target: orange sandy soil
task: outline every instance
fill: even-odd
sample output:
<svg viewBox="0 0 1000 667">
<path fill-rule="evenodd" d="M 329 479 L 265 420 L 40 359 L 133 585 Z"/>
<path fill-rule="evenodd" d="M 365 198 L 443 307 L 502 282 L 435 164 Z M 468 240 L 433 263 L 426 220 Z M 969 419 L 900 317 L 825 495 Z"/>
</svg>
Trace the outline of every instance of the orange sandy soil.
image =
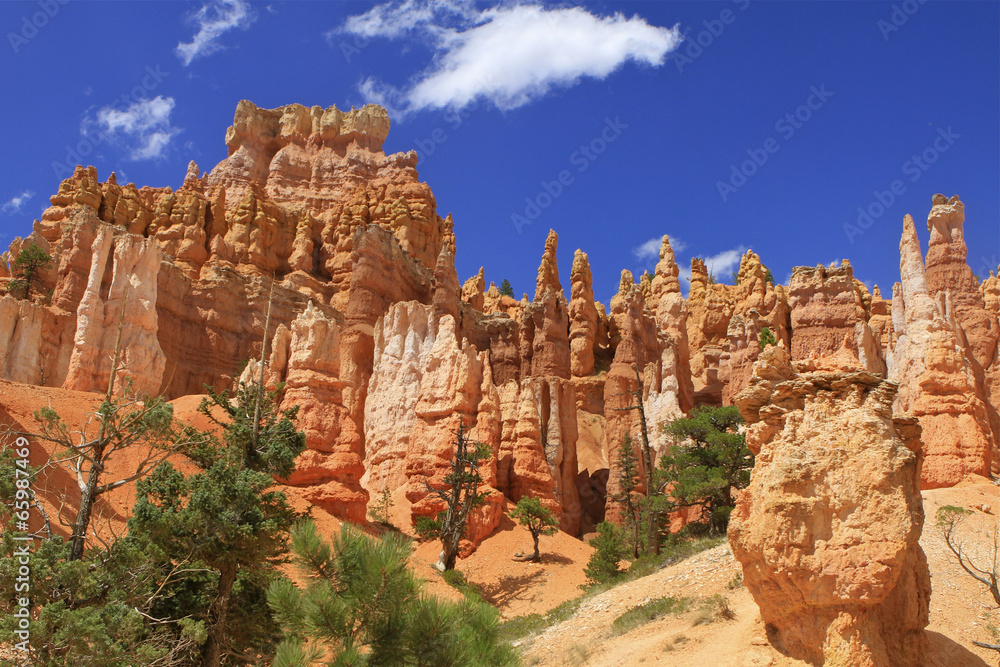
<svg viewBox="0 0 1000 667">
<path fill-rule="evenodd" d="M 571 618 L 517 642 L 527 665 L 653 665 L 741 667 L 798 666 L 807 664 L 787 657 L 767 644 L 759 611 L 745 587 L 728 588 L 739 568 L 725 544 L 649 575 L 587 598 Z M 926 666 L 997 665 L 997 653 L 972 646 L 971 640 L 992 641 L 985 624 L 1000 625 L 998 615 L 990 610 L 990 595 L 956 567 L 934 523 L 935 512 L 943 505 L 956 505 L 972 510 L 960 533 L 966 548 L 983 562 L 992 544 L 986 533 L 998 529 L 1000 490 L 988 480 L 978 478 L 956 487 L 923 492 L 926 520 L 921 540 L 933 578 Z M 531 534 L 505 516 L 498 529 L 468 557 L 460 560 L 457 567 L 507 619 L 550 610 L 568 600 L 578 597 L 591 547 L 563 533 L 541 538 L 542 559 L 537 563 L 512 561 L 513 553 L 531 551 Z M 9 427 L 21 432 L 38 432 L 32 413 L 44 405 L 52 406 L 71 427 L 84 422 L 101 401 L 99 395 L 26 385 L 0 380 L 0 428 Z M 701 599 L 716 594 L 724 595 L 736 618 L 706 622 L 694 604 L 690 611 L 643 625 L 621 636 L 612 636 L 612 622 L 626 611 L 649 600 L 669 595 Z M 64 470 L 51 470 L 34 485 L 56 531 L 66 536 L 68 529 L 58 523 L 60 503 L 75 507 L 79 497 L 74 478 Z M 134 498 L 134 487 L 128 484 L 99 500 L 96 527 L 100 535 L 121 534 Z M 439 544 L 432 542 L 417 545 L 411 560 L 415 573 L 427 582 L 428 592 L 457 600 L 461 595 L 445 583 L 431 566 L 437 560 Z M 196 411 L 201 396 L 189 396 L 174 400 L 175 418 L 202 429 L 211 423 Z M 392 523 L 408 532 L 408 504 L 400 489 L 394 497 Z M 310 513 L 324 536 L 340 530 L 340 521 L 317 507 Z M 51 445 L 32 439 L 30 464 L 40 467 L 54 451 Z M 111 463 L 111 476 L 134 469 L 139 453 L 127 452 Z M 301 511 L 309 508 L 298 488 L 284 487 L 293 505 Z M 195 468 L 181 457 L 170 457 L 174 463 L 191 471 Z M 381 527 L 369 523 L 369 532 L 381 532 Z"/>
</svg>

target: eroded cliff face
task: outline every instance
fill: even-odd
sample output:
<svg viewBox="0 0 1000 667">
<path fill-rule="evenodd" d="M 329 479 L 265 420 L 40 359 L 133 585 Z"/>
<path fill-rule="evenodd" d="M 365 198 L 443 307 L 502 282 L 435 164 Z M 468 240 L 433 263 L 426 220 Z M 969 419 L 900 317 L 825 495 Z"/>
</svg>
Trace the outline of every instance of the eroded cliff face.
<svg viewBox="0 0 1000 667">
<path fill-rule="evenodd" d="M 474 519 L 466 551 L 496 527 L 504 502 L 536 495 L 559 516 L 562 529 L 577 536 L 619 513 L 605 498 L 616 491 L 615 457 L 626 432 L 641 443 L 638 405 L 644 409 L 654 456 L 668 451 L 660 426 L 702 404 L 729 404 L 750 384 L 764 326 L 793 358 L 817 369 L 883 374 L 900 383 L 897 407 L 915 412 L 924 430 L 926 485 L 954 484 L 968 473 L 986 474 L 996 462 L 1000 376 L 997 348 L 1000 290 L 996 276 L 977 284 L 965 262 L 964 210 L 957 198 L 934 197 L 926 275 L 914 237 L 901 247 L 903 280 L 891 304 L 856 280 L 850 267 L 796 267 L 789 287 L 776 285 L 758 255 L 745 252 L 734 285 L 715 283 L 701 260 L 693 260 L 690 292 L 683 296 L 673 249 L 664 235 L 655 272 L 636 278 L 626 270 L 609 306 L 596 302 L 589 256 L 577 249 L 568 278 L 558 273 L 558 236 L 551 230 L 542 249 L 534 294 L 517 301 L 488 284 L 483 269 L 462 284 L 456 272 L 454 222 L 438 215 L 432 190 L 418 179 L 415 153 L 387 155 L 381 149 L 390 125 L 384 109 L 371 105 L 350 112 L 293 105 L 269 110 L 241 101 L 226 137 L 229 155 L 206 175 L 192 162 L 179 189 L 118 185 L 114 174 L 101 183 L 94 167 L 80 167 L 63 182 L 29 237 L 12 242 L 7 263 L 28 243 L 37 243 L 55 259 L 42 274 L 44 300 L 0 296 L 0 376 L 22 382 L 104 392 L 119 321 L 126 372 L 138 390 L 171 398 L 231 387 L 246 359 L 245 382 L 263 376 L 269 388 L 285 383 L 281 407 L 297 406 L 308 447 L 287 483 L 304 488 L 302 496 L 356 523 L 383 487 L 404 488 L 413 519 L 437 512 L 425 485 L 440 485 L 459 421 L 495 453 L 486 474 L 490 500 Z M 263 371 L 259 360 L 264 339 L 269 343 Z M 0 285 L 11 272 L 0 265 Z"/>
<path fill-rule="evenodd" d="M 749 487 L 740 493 L 730 520 L 729 535 L 734 555 L 743 567 L 745 583 L 760 608 L 770 641 L 788 654 L 815 664 L 881 667 L 923 664 L 924 628 L 928 624 L 929 570 L 918 542 L 924 518 L 919 488 L 920 453 L 919 424 L 911 417 L 892 417 L 895 385 L 865 371 L 824 371 L 807 361 L 792 363 L 784 347 L 769 347 L 755 364 L 750 386 L 734 399 L 748 425 L 747 444 L 757 457 Z"/>
<path fill-rule="evenodd" d="M 977 364 L 966 334 L 958 320 L 950 291 L 932 293 L 928 283 L 913 220 L 907 214 L 900 244 L 900 270 L 902 281 L 895 286 L 892 310 L 893 326 L 898 336 L 890 361 L 888 378 L 899 384 L 899 392 L 895 400 L 895 409 L 916 414 L 923 429 L 924 459 L 922 481 L 925 489 L 957 484 L 968 474 L 988 475 L 995 461 L 996 443 L 991 426 L 990 411 L 996 411 L 986 398 L 986 391 L 980 379 L 983 373 Z"/>
</svg>

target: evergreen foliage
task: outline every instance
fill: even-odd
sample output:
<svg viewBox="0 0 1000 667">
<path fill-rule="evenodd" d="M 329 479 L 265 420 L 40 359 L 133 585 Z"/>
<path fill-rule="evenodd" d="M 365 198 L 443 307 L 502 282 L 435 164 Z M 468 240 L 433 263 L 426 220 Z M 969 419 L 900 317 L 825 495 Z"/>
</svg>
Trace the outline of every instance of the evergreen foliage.
<svg viewBox="0 0 1000 667">
<path fill-rule="evenodd" d="M 776 346 L 777 342 L 769 327 L 763 327 L 758 336 L 758 340 L 760 351 L 764 351 L 768 345 Z"/>
<path fill-rule="evenodd" d="M 456 436 L 455 451 L 450 466 L 452 471 L 443 478 L 443 488 L 428 487 L 429 494 L 437 497 L 446 507 L 433 519 L 420 516 L 415 527 L 422 538 L 439 538 L 442 543 L 442 553 L 436 568 L 442 571 L 454 569 L 460 541 L 465 535 L 468 517 L 471 512 L 484 504 L 487 493 L 479 490 L 483 483 L 478 467 L 491 456 L 488 446 L 480 442 L 471 443 L 460 422 Z"/>
<path fill-rule="evenodd" d="M 694 409 L 689 418 L 681 418 L 664 425 L 665 432 L 673 437 L 675 443 L 670 452 L 661 458 L 658 472 L 658 487 L 666 489 L 664 511 L 673 511 L 684 508 L 700 507 L 703 521 L 712 533 L 724 533 L 728 525 L 729 515 L 734 505 L 732 490 L 745 488 L 749 484 L 754 458 L 745 443 L 745 435 L 739 432 L 739 426 L 743 421 L 736 406 L 717 407 L 701 406 Z"/>
<path fill-rule="evenodd" d="M 617 465 L 618 469 L 617 486 L 619 490 L 618 494 L 612 496 L 613 500 L 623 504 L 624 516 L 624 524 L 629 540 L 628 546 L 634 558 L 638 558 L 641 546 L 640 530 L 642 515 L 641 509 L 642 497 L 638 490 L 639 482 L 638 456 L 632 442 L 631 435 L 626 431 L 619 449 Z"/>
<path fill-rule="evenodd" d="M 212 392 L 202 403 L 199 410 L 223 429 L 222 440 L 208 435 L 187 451 L 203 471 L 187 477 L 167 462 L 136 486 L 138 500 L 129 523 L 130 537 L 146 544 L 170 572 L 161 583 L 165 591 L 154 607 L 153 616 L 191 619 L 206 636 L 200 659 L 207 665 L 244 660 L 250 653 L 271 649 L 279 636 L 266 604 L 266 589 L 279 576 L 275 566 L 286 559 L 288 528 L 299 515 L 290 507 L 283 492 L 272 489 L 275 477 L 286 477 L 294 467 L 294 458 L 305 448 L 305 436 L 292 424 L 298 409 L 277 411 L 274 392 L 265 392 L 260 386 L 241 383 L 233 402 L 227 392 Z"/>
<path fill-rule="evenodd" d="M 8 283 L 8 289 L 13 292 L 22 292 L 25 299 L 31 300 L 32 287 L 41 287 L 41 271 L 51 263 L 51 257 L 48 253 L 35 243 L 31 243 L 21 249 L 11 266 L 14 279 Z"/>
<path fill-rule="evenodd" d="M 530 531 L 533 539 L 534 551 L 532 555 L 524 560 L 537 560 L 539 556 L 539 535 L 553 535 L 558 528 L 559 523 L 552 514 L 541 502 L 538 497 L 522 497 L 518 502 L 516 507 L 509 515 Z"/>
<path fill-rule="evenodd" d="M 502 283 L 499 289 L 500 294 L 514 298 L 514 292 L 510 283 L 508 279 L 505 278 Z"/>
<path fill-rule="evenodd" d="M 331 544 L 320 538 L 313 522 L 303 522 L 292 528 L 294 562 L 309 583 L 302 591 L 286 579 L 273 582 L 268 592 L 268 601 L 287 636 L 277 650 L 274 667 L 306 667 L 323 658 L 331 665 L 412 665 L 470 667 L 517 664 L 512 648 L 499 639 L 498 615 L 493 608 L 467 598 L 457 605 L 422 593 L 420 584 L 406 565 L 411 543 L 399 534 L 386 534 L 380 539 L 372 539 L 345 524 Z"/>
<path fill-rule="evenodd" d="M 624 574 L 619 565 L 626 555 L 626 547 L 622 538 L 620 529 L 610 522 L 604 521 L 597 525 L 597 536 L 589 542 L 595 549 L 584 571 L 590 584 L 595 585 L 607 583 Z"/>
</svg>

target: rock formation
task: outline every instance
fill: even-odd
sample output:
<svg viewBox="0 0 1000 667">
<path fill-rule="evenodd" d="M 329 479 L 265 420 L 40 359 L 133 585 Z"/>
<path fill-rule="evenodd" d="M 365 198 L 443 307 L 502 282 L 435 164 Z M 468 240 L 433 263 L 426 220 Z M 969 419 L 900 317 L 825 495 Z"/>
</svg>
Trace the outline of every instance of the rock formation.
<svg viewBox="0 0 1000 667">
<path fill-rule="evenodd" d="M 534 300 L 524 306 L 521 324 L 521 347 L 522 377 L 554 376 L 564 378 L 570 378 L 569 313 L 569 306 L 559 281 L 556 254 L 558 237 L 554 231 L 550 230 L 545 246 L 545 251 L 538 270 Z"/>
<path fill-rule="evenodd" d="M 296 425 L 305 432 L 308 450 L 298 457 L 295 470 L 288 480 L 289 484 L 310 487 L 304 497 L 335 515 L 354 522 L 364 522 L 368 497 L 362 486 L 364 442 L 358 426 L 344 407 L 343 393 L 346 385 L 340 374 L 340 329 L 335 319 L 326 316 L 311 302 L 293 322 L 289 333 L 283 333 L 280 326 L 273 346 L 272 367 L 283 358 L 288 359 L 281 409 L 299 408 Z M 282 353 L 282 340 L 287 340 L 287 351 Z"/>
<path fill-rule="evenodd" d="M 444 476 L 448 474 L 460 422 L 474 439 L 494 440 L 499 418 L 499 400 L 494 411 L 479 412 L 483 399 L 483 360 L 472 345 L 457 338 L 454 316 L 447 315 L 437 318 L 433 307 L 415 302 L 401 302 L 393 305 L 376 326 L 373 369 L 364 414 L 366 453 L 364 482 L 371 497 L 377 497 L 383 489 L 405 487 L 414 522 L 418 516 L 434 516 L 442 509 L 436 499 L 428 493 L 428 485 L 440 487 Z M 492 488 L 496 483 L 496 462 L 494 458 L 480 471 L 490 494 L 488 504 L 477 511 L 476 530 L 467 537 L 476 544 L 496 528 L 502 508 L 502 496 Z M 489 420 L 490 425 L 479 429 L 479 419 Z"/>
<path fill-rule="evenodd" d="M 373 105 L 350 111 L 293 105 L 267 110 L 243 100 L 225 137 L 229 155 L 205 175 L 192 161 L 179 188 L 120 185 L 113 173 L 102 183 L 93 167 L 79 167 L 61 185 L 27 239 L 16 238 L 0 262 L 0 293 L 12 277 L 9 264 L 31 242 L 53 256 L 33 301 L 0 294 L 0 377 L 54 387 L 105 391 L 119 320 L 122 324 L 122 359 L 136 389 L 172 399 L 263 377 L 269 389 L 284 384 L 281 407 L 297 406 L 308 447 L 286 483 L 300 488 L 299 495 L 350 521 L 364 521 L 367 502 L 385 487 L 403 487 L 414 518 L 438 511 L 425 486 L 441 484 L 459 421 L 495 453 L 485 469 L 490 500 L 474 518 L 467 550 L 496 527 L 504 501 L 538 495 L 571 534 L 586 532 L 618 508 L 606 505 L 606 491 L 616 492 L 616 453 L 627 431 L 640 444 L 638 405 L 643 406 L 654 454 L 668 450 L 660 426 L 698 405 L 728 404 L 749 385 L 765 325 L 792 357 L 824 372 L 869 370 L 900 382 L 897 407 L 913 411 L 924 428 L 925 485 L 953 484 L 969 473 L 985 474 L 999 462 L 1000 370 L 997 349 L 1000 290 L 996 276 L 977 283 L 965 261 L 963 204 L 937 196 L 928 223 L 931 235 L 925 276 L 914 234 L 903 241 L 903 281 L 890 308 L 876 288 L 870 296 L 846 262 L 840 267 L 795 268 L 789 288 L 774 284 L 757 254 L 745 252 L 734 285 L 716 283 L 701 260 L 693 259 L 690 294 L 684 299 L 673 249 L 664 235 L 655 270 L 638 278 L 626 271 L 608 308 L 596 301 L 589 257 L 580 249 L 574 254 L 568 299 L 559 279 L 556 232 L 549 231 L 532 295 L 516 301 L 485 282 L 485 269 L 460 284 L 455 266 L 454 220 L 438 215 L 433 194 L 417 175 L 416 152 L 387 155 L 381 149 L 390 127 L 386 111 Z"/>
<path fill-rule="evenodd" d="M 591 271 L 587 254 L 580 250 L 575 252 L 571 275 L 571 300 L 569 306 L 570 327 L 569 335 L 571 370 L 573 376 L 583 377 L 591 375 L 594 371 L 595 360 L 594 351 L 598 325 L 598 315 L 594 300 Z"/>
<path fill-rule="evenodd" d="M 924 518 L 919 490 L 919 428 L 912 418 L 893 419 L 891 408 L 896 386 L 869 372 L 818 371 L 809 361 L 792 363 L 784 347 L 769 347 L 756 362 L 750 386 L 736 397 L 736 403 L 749 425 L 746 442 L 757 458 L 749 487 L 741 492 L 730 520 L 729 535 L 734 555 L 743 567 L 745 583 L 760 608 L 771 643 L 789 655 L 815 664 L 880 666 L 921 665 L 930 590 L 929 570 L 918 542 Z"/>
<path fill-rule="evenodd" d="M 718 374 L 720 360 L 724 351 L 729 347 L 727 335 L 730 320 L 733 314 L 733 300 L 729 287 L 711 280 L 704 261 L 694 257 L 691 263 L 691 276 L 689 294 L 687 301 L 687 333 L 690 352 L 690 363 L 695 403 L 721 405 L 723 386 Z"/>
<path fill-rule="evenodd" d="M 895 404 L 896 411 L 913 413 L 921 421 L 924 453 L 922 482 L 924 489 L 955 485 L 968 474 L 989 475 L 994 457 L 995 447 L 988 412 L 989 406 L 977 384 L 976 371 L 965 333 L 957 321 L 950 291 L 931 293 L 927 282 L 919 243 L 912 218 L 907 214 L 900 244 L 900 266 L 901 282 L 894 287 L 892 308 L 893 328 L 898 336 L 889 367 L 889 378 L 900 385 Z"/>
<path fill-rule="evenodd" d="M 64 387 L 81 391 L 104 391 L 108 389 L 112 363 L 117 343 L 122 377 L 131 379 L 133 390 L 142 395 L 156 395 L 160 389 L 165 360 L 157 338 L 158 329 L 156 307 L 157 279 L 160 263 L 160 253 L 155 241 L 131 234 L 124 234 L 115 239 L 109 227 L 101 226 L 92 245 L 92 258 L 88 281 L 76 313 L 76 332 Z M 105 276 L 113 250 L 110 285 L 103 299 Z"/>
<path fill-rule="evenodd" d="M 759 338 L 764 328 L 768 328 L 777 342 L 789 345 L 791 329 L 789 305 L 785 287 L 774 285 L 760 259 L 751 249 L 742 256 L 736 283 L 731 290 L 733 301 L 733 311 L 727 330 L 728 347 L 721 355 L 719 361 L 719 380 L 724 384 L 722 394 L 723 404 L 731 404 L 733 397 L 748 385 L 753 365 L 760 351 Z"/>
</svg>

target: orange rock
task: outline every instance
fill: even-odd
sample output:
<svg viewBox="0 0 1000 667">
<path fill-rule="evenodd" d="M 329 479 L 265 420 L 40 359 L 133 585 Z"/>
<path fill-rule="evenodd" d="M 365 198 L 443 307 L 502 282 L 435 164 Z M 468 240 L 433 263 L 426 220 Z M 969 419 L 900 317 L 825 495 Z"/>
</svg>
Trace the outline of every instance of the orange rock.
<svg viewBox="0 0 1000 667">
<path fill-rule="evenodd" d="M 720 359 L 729 346 L 727 335 L 729 323 L 734 311 L 731 286 L 711 282 L 704 261 L 699 258 L 692 258 L 690 288 L 687 303 L 688 317 L 686 326 L 690 353 L 690 362 L 695 404 L 721 404 L 723 385 L 718 375 Z"/>
<path fill-rule="evenodd" d="M 733 397 L 748 385 L 753 365 L 760 351 L 759 336 L 766 326 L 779 344 L 790 345 L 790 310 L 785 288 L 767 280 L 767 272 L 760 259 L 751 249 L 742 256 L 736 284 L 731 290 L 733 301 L 733 313 L 727 329 L 728 348 L 722 352 L 719 361 L 718 379 L 723 383 L 722 404 L 731 404 Z"/>
<path fill-rule="evenodd" d="M 480 311 L 484 311 L 484 297 L 485 285 L 484 268 L 480 267 L 478 274 L 468 279 L 462 286 L 462 301 L 468 304 L 474 309 Z"/>
<path fill-rule="evenodd" d="M 558 238 L 554 231 L 550 230 L 538 274 L 534 301 L 524 304 L 521 325 L 521 349 L 522 377 L 535 376 L 554 376 L 568 379 L 570 374 L 569 316 L 567 302 L 559 282 L 556 258 L 556 249 Z"/>
<path fill-rule="evenodd" d="M 338 517 L 357 523 L 364 523 L 368 496 L 360 484 L 364 469 L 362 458 L 364 447 L 360 432 L 344 406 L 342 395 L 345 383 L 340 379 L 340 331 L 336 321 L 326 316 L 311 302 L 292 324 L 290 334 L 277 333 L 272 363 L 279 366 L 283 356 L 287 355 L 287 370 L 284 376 L 285 389 L 281 404 L 282 409 L 299 408 L 296 425 L 306 434 L 308 452 L 297 460 L 296 470 L 285 483 L 311 487 L 304 496 Z M 287 338 L 287 352 L 282 352 L 281 338 Z"/>
<path fill-rule="evenodd" d="M 694 404 L 694 389 L 691 377 L 690 354 L 687 327 L 688 312 L 686 303 L 680 293 L 679 272 L 669 240 L 668 236 L 664 234 L 659 255 L 660 259 L 656 266 L 650 285 L 651 300 L 650 305 L 655 311 L 663 358 L 662 363 L 664 376 L 676 378 L 676 384 L 669 389 L 675 394 L 679 408 L 685 412 L 690 411 Z"/>
<path fill-rule="evenodd" d="M 569 306 L 570 327 L 569 340 L 571 359 L 571 371 L 573 376 L 583 377 L 591 375 L 594 371 L 594 348 L 598 325 L 598 315 L 594 300 L 591 271 L 587 254 L 578 249 L 574 256 L 571 278 L 571 300 Z"/>
<path fill-rule="evenodd" d="M 484 400 L 484 360 L 467 341 L 458 341 L 455 320 L 450 314 L 437 319 L 433 307 L 412 302 L 394 304 L 376 326 L 374 365 L 365 411 L 366 472 L 364 482 L 372 497 L 377 497 L 383 488 L 405 487 L 413 522 L 420 516 L 435 516 L 443 507 L 440 501 L 428 493 L 428 485 L 439 489 L 449 471 L 459 423 L 477 440 L 485 441 L 492 451 L 499 449 L 500 401 L 490 390 Z M 502 495 L 496 491 L 496 462 L 495 457 L 479 470 L 489 496 L 487 504 L 477 510 L 475 519 L 470 522 L 468 539 L 474 546 L 495 529 L 502 511 Z"/>
<path fill-rule="evenodd" d="M 955 310 L 948 292 L 932 295 L 928 287 L 913 220 L 907 214 L 900 244 L 900 271 L 902 282 L 894 287 L 892 308 L 894 329 L 898 337 L 889 364 L 889 379 L 900 384 L 895 404 L 896 411 L 911 412 L 917 416 L 923 429 L 924 463 L 922 473 L 923 489 L 956 485 L 968 474 L 989 475 L 994 457 L 995 445 L 987 412 L 988 406 L 977 384 L 974 362 L 963 331 L 955 318 Z"/>
<path fill-rule="evenodd" d="M 64 388 L 82 391 L 102 392 L 108 390 L 112 361 L 120 334 L 119 360 L 122 368 L 122 379 L 129 377 L 135 391 L 140 394 L 157 395 L 161 386 L 165 359 L 157 338 L 158 333 L 156 303 L 160 252 L 155 241 L 126 233 L 114 239 L 110 226 L 100 226 L 92 247 L 92 262 L 87 286 L 77 310 L 76 330 Z M 112 251 L 113 259 L 110 285 L 106 297 L 102 297 L 106 268 Z M 116 391 L 123 390 L 124 384 L 117 384 Z"/>
<path fill-rule="evenodd" d="M 816 664 L 883 666 L 922 665 L 930 594 L 929 570 L 918 541 L 924 519 L 919 486 L 919 427 L 912 418 L 893 419 L 891 409 L 896 386 L 864 371 L 805 372 L 800 363 L 792 364 L 784 347 L 769 347 L 755 364 L 751 385 L 734 399 L 749 426 L 746 442 L 757 458 L 749 487 L 740 493 L 730 519 L 729 536 L 734 555 L 743 567 L 744 582 L 760 608 L 770 642 L 786 654 Z"/>
</svg>

